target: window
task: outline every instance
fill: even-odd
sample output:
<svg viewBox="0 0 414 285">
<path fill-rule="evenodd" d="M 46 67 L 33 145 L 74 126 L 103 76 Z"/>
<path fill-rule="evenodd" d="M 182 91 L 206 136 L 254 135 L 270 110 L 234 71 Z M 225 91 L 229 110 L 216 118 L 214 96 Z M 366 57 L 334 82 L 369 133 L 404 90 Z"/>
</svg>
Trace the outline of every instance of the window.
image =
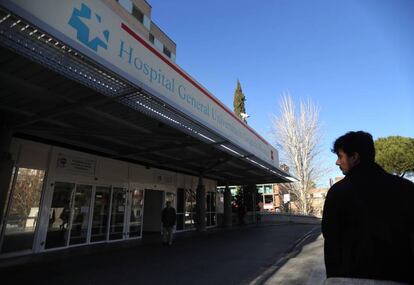
<svg viewBox="0 0 414 285">
<path fill-rule="evenodd" d="M 273 204 L 273 195 L 264 195 L 264 198 L 265 204 Z"/>
<path fill-rule="evenodd" d="M 154 44 L 154 35 L 150 33 L 149 34 L 149 41 Z"/>
<path fill-rule="evenodd" d="M 118 0 L 118 3 L 125 9 L 130 13 L 132 13 L 133 9 L 133 4 L 131 0 Z"/>
<path fill-rule="evenodd" d="M 143 25 L 149 30 L 150 30 L 151 22 L 150 18 L 148 17 L 144 14 L 143 21 Z"/>
<path fill-rule="evenodd" d="M 265 185 L 264 188 L 264 194 L 272 194 L 273 192 L 273 188 L 272 186 L 274 185 L 268 184 L 270 185 Z"/>
<path fill-rule="evenodd" d="M 1 253 L 32 249 L 35 234 L 36 226 L 38 222 L 38 215 L 40 204 L 40 199 L 43 186 L 45 171 L 36 169 L 18 168 L 13 175 L 14 184 L 11 190 L 7 212 L 4 223 L 3 241 Z"/>
<path fill-rule="evenodd" d="M 171 55 L 171 51 L 167 48 L 164 46 L 163 49 L 164 54 L 168 56 L 170 59 Z"/>
<path fill-rule="evenodd" d="M 156 48 L 160 51 L 163 51 L 164 47 L 163 43 L 156 38 L 154 38 L 154 44 Z"/>
<path fill-rule="evenodd" d="M 132 15 L 142 23 L 144 23 L 144 14 L 134 5 L 133 4 L 132 11 Z"/>
</svg>

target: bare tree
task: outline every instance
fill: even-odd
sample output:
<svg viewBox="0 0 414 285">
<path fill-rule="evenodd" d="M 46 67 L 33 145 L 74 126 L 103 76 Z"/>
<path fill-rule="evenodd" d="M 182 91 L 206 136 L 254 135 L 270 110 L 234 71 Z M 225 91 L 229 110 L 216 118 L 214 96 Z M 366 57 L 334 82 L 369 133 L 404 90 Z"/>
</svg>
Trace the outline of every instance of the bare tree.
<svg viewBox="0 0 414 285">
<path fill-rule="evenodd" d="M 280 117 L 273 117 L 273 132 L 278 146 L 281 151 L 281 156 L 289 167 L 292 174 L 300 181 L 292 183 L 286 185 L 291 195 L 291 199 L 300 213 L 306 214 L 310 214 L 312 210 L 311 203 L 312 195 L 310 195 L 309 190 L 315 187 L 315 182 L 324 171 L 320 166 L 318 157 L 321 152 L 321 142 L 322 134 L 319 121 L 319 109 L 310 99 L 305 102 L 301 100 L 298 114 L 296 108 L 291 96 L 288 92 L 282 95 L 280 103 Z"/>
</svg>

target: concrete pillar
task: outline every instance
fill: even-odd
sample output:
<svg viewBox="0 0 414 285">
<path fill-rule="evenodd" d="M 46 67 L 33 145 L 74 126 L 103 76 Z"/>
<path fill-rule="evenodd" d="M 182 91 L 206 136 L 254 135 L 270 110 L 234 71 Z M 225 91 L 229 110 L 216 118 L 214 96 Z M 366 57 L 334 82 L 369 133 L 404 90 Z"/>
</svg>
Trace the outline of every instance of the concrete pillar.
<svg viewBox="0 0 414 285">
<path fill-rule="evenodd" d="M 196 205 L 197 213 L 196 211 L 197 219 L 196 225 L 198 232 L 202 232 L 206 231 L 206 219 L 205 221 L 206 215 L 206 197 L 205 188 L 203 184 L 203 177 L 201 176 L 200 175 L 196 192 Z"/>
<path fill-rule="evenodd" d="M 13 134 L 12 130 L 4 126 L 4 122 L 0 122 L 0 233 L 2 232 L 2 228 L 5 211 L 6 202 L 7 196 L 11 181 L 14 164 L 10 151 L 11 142 L 12 140 Z"/>
<path fill-rule="evenodd" d="M 227 229 L 228 228 L 232 227 L 232 211 L 231 198 L 231 194 L 228 183 L 226 183 L 226 185 L 224 193 L 224 225 Z"/>
</svg>

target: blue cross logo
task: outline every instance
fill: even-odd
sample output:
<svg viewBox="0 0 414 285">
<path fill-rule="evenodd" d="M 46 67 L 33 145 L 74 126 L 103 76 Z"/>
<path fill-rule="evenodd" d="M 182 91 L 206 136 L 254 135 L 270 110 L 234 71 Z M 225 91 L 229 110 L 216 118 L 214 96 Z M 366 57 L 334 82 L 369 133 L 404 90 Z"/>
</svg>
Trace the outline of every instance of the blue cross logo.
<svg viewBox="0 0 414 285">
<path fill-rule="evenodd" d="M 102 18 L 97 14 L 92 12 L 90 8 L 86 5 L 82 3 L 81 9 L 74 8 L 71 16 L 68 23 L 71 26 L 77 31 L 77 39 L 91 49 L 97 52 L 98 46 L 107 50 L 107 46 L 109 38 L 109 30 L 104 30 L 101 26 Z"/>
</svg>

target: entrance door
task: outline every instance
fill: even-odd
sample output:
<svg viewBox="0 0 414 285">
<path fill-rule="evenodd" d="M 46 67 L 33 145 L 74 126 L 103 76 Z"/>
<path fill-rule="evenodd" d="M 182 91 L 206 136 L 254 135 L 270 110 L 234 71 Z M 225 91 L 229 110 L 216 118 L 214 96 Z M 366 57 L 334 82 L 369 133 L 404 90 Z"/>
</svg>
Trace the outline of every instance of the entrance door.
<svg viewBox="0 0 414 285">
<path fill-rule="evenodd" d="M 55 182 L 50 213 L 49 222 L 45 248 L 47 249 L 78 244 L 84 244 L 88 242 L 88 236 L 90 224 L 91 201 L 93 186 L 91 185 L 87 185 L 64 182 Z"/>
<path fill-rule="evenodd" d="M 148 233 L 149 232 L 161 232 L 161 214 L 163 206 L 163 196 L 164 192 L 162 191 L 152 190 L 146 189 L 145 192 L 144 215 L 143 231 Z"/>
<path fill-rule="evenodd" d="M 127 207 L 127 196 L 126 189 L 118 187 L 113 187 L 112 191 L 111 208 L 110 218 L 109 235 L 109 240 L 116 240 L 125 238 L 127 232 L 124 230 L 125 220 L 125 214 Z"/>
<path fill-rule="evenodd" d="M 77 185 L 73 196 L 71 212 L 70 229 L 70 234 L 69 245 L 79 244 L 83 244 L 88 241 L 89 219 L 91 205 L 92 185 Z"/>
<path fill-rule="evenodd" d="M 127 206 L 128 204 L 127 212 L 129 214 L 126 220 L 126 226 L 127 230 L 126 235 L 127 238 L 133 238 L 140 237 L 142 233 L 142 219 L 143 215 L 144 197 L 144 190 L 138 189 L 132 189 L 128 191 L 127 200 Z"/>
<path fill-rule="evenodd" d="M 95 242 L 106 241 L 107 239 L 109 227 L 109 220 L 111 195 L 112 187 L 108 186 L 96 186 L 94 195 L 92 224 L 91 235 L 91 242 Z"/>
<path fill-rule="evenodd" d="M 130 191 L 122 187 L 116 187 L 97 185 L 98 186 L 80 184 L 65 182 L 55 182 L 52 201 L 51 210 L 45 248 L 47 249 L 74 245 L 125 239 L 133 237 L 139 237 L 141 234 L 143 195 L 143 190 L 136 190 Z"/>
</svg>

